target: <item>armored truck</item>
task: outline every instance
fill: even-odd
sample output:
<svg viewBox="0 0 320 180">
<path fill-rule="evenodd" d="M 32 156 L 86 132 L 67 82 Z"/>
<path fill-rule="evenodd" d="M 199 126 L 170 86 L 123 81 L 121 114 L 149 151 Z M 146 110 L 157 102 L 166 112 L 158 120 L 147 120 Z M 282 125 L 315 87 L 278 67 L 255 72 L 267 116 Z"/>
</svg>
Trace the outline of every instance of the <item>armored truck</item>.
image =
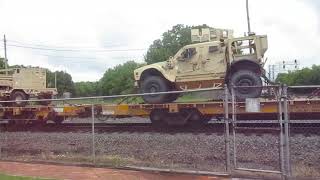
<svg viewBox="0 0 320 180">
<path fill-rule="evenodd" d="M 134 71 L 135 86 L 139 87 L 140 93 L 164 92 L 168 91 L 216 87 L 222 87 L 225 83 L 229 86 L 244 86 L 241 88 L 235 88 L 235 94 L 238 99 L 252 98 L 260 96 L 262 88 L 252 88 L 248 86 L 262 86 L 262 81 L 261 77 L 265 77 L 265 71 L 263 68 L 265 61 L 264 55 L 268 48 L 267 35 L 256 35 L 253 33 L 248 34 L 248 36 L 233 38 L 233 30 L 210 28 L 205 28 L 201 29 L 191 29 L 191 39 L 193 43 L 182 48 L 173 56 L 166 61 L 148 65 L 139 68 Z M 166 103 L 174 101 L 179 97 L 179 94 L 161 94 L 155 95 L 142 96 L 146 103 Z"/>
<path fill-rule="evenodd" d="M 4 69 L 0 70 L 0 97 L 1 101 L 18 100 L 14 103 L 10 103 L 10 105 L 15 106 L 24 106 L 28 103 L 24 101 L 18 101 L 19 100 L 27 100 L 31 98 L 46 99 L 50 99 L 57 94 L 57 88 L 47 88 L 46 77 L 46 70 L 42 68 L 32 67 L 26 67 L 24 68 L 18 68 Z M 42 105 L 47 105 L 51 102 L 49 101 L 44 101 L 38 102 Z"/>
</svg>

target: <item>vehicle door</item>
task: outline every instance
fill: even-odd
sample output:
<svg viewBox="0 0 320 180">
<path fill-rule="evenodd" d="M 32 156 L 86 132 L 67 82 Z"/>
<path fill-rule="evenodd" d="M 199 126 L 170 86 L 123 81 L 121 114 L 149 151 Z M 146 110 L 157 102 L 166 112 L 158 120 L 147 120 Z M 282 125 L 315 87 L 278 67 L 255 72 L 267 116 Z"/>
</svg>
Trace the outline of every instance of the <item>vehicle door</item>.
<svg viewBox="0 0 320 180">
<path fill-rule="evenodd" d="M 220 78 L 225 76 L 226 68 L 227 68 L 225 60 L 225 47 L 220 47 L 222 46 L 218 43 L 207 44 L 203 49 L 203 57 L 201 60 L 201 71 L 199 72 L 203 78 L 214 79 Z"/>
<path fill-rule="evenodd" d="M 198 47 L 188 47 L 190 48 L 185 48 L 182 52 L 177 58 L 177 79 L 178 81 L 182 80 L 186 77 L 189 77 L 195 75 L 199 69 L 199 57 L 201 57 L 201 52 Z"/>
</svg>

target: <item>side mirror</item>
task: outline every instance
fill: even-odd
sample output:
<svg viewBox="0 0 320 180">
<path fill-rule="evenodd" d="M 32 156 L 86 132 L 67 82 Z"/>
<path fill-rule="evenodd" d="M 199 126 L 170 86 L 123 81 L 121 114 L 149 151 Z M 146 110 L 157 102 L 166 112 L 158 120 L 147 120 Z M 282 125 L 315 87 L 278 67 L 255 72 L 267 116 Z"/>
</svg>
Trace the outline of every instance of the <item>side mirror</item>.
<svg viewBox="0 0 320 180">
<path fill-rule="evenodd" d="M 170 70 L 171 69 L 174 67 L 174 61 L 172 56 L 171 55 L 167 61 L 167 66 Z"/>
</svg>

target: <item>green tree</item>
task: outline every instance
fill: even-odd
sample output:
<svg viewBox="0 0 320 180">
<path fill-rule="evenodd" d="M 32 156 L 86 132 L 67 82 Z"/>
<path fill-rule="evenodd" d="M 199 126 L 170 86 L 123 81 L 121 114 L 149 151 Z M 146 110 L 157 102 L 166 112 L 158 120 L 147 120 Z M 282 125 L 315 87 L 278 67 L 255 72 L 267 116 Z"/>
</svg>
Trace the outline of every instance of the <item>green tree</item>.
<svg viewBox="0 0 320 180">
<path fill-rule="evenodd" d="M 291 71 L 293 72 L 279 74 L 276 80 L 278 82 L 283 83 L 289 85 L 319 85 L 320 83 L 320 66 L 314 65 L 310 68 L 304 68 L 300 70 L 296 71 Z"/>
<path fill-rule="evenodd" d="M 310 68 L 304 68 L 300 70 L 287 73 L 283 73 L 279 74 L 276 80 L 276 81 L 290 86 L 297 85 L 320 85 L 320 66 L 314 65 Z M 315 88 L 301 88 L 297 89 L 291 89 L 292 92 L 299 93 L 304 93 L 302 94 L 310 93 L 315 90 L 313 89 Z"/>
<path fill-rule="evenodd" d="M 174 26 L 173 25 L 172 29 L 167 31 L 162 34 L 162 39 L 156 39 L 150 46 L 145 56 L 144 55 L 145 63 L 150 64 L 167 60 L 169 57 L 175 55 L 178 50 L 184 46 L 192 43 L 191 40 L 191 29 L 194 28 L 199 28 L 210 27 L 206 25 L 192 26 L 186 26 L 182 24 L 178 24 Z"/>
<path fill-rule="evenodd" d="M 86 81 L 88 82 L 76 82 L 75 85 L 75 92 L 74 96 L 78 97 L 95 96 L 99 95 L 98 82 L 92 82 Z"/>
<path fill-rule="evenodd" d="M 47 70 L 47 87 L 54 87 L 55 83 L 55 74 L 56 72 L 56 77 L 57 85 L 58 95 L 61 96 L 66 92 L 70 92 L 70 93 L 74 94 L 75 90 L 74 83 L 72 79 L 71 75 L 66 72 L 62 71 L 58 71 L 52 72 L 49 70 Z"/>
<path fill-rule="evenodd" d="M 134 69 L 138 68 L 139 64 L 133 61 L 129 61 L 125 63 L 117 66 L 113 68 L 110 68 L 105 72 L 103 76 L 98 83 L 99 94 L 103 95 L 107 95 L 124 94 L 132 93 L 134 88 L 134 84 L 133 73 Z"/>
<path fill-rule="evenodd" d="M 4 69 L 5 67 L 5 58 L 0 57 L 0 69 Z"/>
</svg>

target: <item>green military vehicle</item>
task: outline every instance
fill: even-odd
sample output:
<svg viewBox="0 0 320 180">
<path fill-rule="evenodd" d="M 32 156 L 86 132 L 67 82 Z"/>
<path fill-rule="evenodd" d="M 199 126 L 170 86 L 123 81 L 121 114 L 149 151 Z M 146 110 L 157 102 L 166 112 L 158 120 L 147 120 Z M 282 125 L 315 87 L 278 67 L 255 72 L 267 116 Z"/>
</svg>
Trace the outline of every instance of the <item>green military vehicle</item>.
<svg viewBox="0 0 320 180">
<path fill-rule="evenodd" d="M 262 86 L 262 82 L 261 77 L 265 77 L 265 73 L 263 66 L 265 62 L 264 55 L 268 48 L 267 35 L 256 35 L 252 33 L 247 36 L 236 38 L 233 37 L 233 31 L 226 29 L 205 28 L 201 29 L 191 29 L 191 39 L 194 44 L 187 45 L 180 49 L 174 56 L 169 58 L 166 62 L 161 62 L 144 66 L 135 70 L 134 73 L 135 85 L 139 88 L 141 93 L 163 92 L 168 91 L 194 89 L 199 88 L 222 87 L 224 84 L 244 87 L 235 89 L 235 94 L 238 99 L 253 98 L 260 96 L 262 88 L 248 88 L 248 86 Z M 146 103 L 166 103 L 174 101 L 178 98 L 179 94 L 161 94 L 155 95 L 142 96 Z"/>
<path fill-rule="evenodd" d="M 1 101 L 16 100 L 27 100 L 31 98 L 46 99 L 50 99 L 57 94 L 57 88 L 47 88 L 46 77 L 46 70 L 42 68 L 32 67 L 27 67 L 25 68 L 16 68 L 4 69 L 0 70 L 0 97 Z M 17 106 L 24 106 L 28 103 L 24 101 L 19 101 L 14 103 L 10 103 L 10 105 Z M 43 105 L 48 105 L 51 101 L 41 101 L 40 104 Z"/>
</svg>

